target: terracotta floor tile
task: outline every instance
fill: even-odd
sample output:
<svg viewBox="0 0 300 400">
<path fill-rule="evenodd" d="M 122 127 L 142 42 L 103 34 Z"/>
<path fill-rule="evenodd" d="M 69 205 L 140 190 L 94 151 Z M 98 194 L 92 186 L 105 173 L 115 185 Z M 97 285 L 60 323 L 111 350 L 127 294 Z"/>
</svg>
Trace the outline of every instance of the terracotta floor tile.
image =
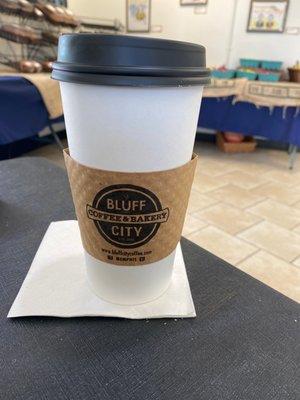
<svg viewBox="0 0 300 400">
<path fill-rule="evenodd" d="M 187 236 L 189 240 L 190 240 L 214 254 L 232 264 L 235 265 L 239 262 L 255 252 L 258 249 L 252 245 L 245 242 L 236 237 L 232 236 L 221 230 L 213 226 L 209 226 L 197 232 Z"/>
<path fill-rule="evenodd" d="M 273 254 L 285 260 L 290 262 L 300 255 L 300 236 L 294 232 L 278 226 L 265 221 L 255 225 L 239 234 L 237 236 L 246 240 L 252 244 Z"/>
<path fill-rule="evenodd" d="M 219 177 L 214 177 L 201 173 L 196 173 L 194 179 L 193 188 L 197 190 L 201 193 L 205 193 L 225 185 L 227 183 Z"/>
<path fill-rule="evenodd" d="M 279 201 L 288 205 L 292 205 L 300 200 L 300 191 L 294 188 L 283 185 L 276 182 L 271 182 L 251 190 L 251 193 L 269 198 Z"/>
<path fill-rule="evenodd" d="M 251 189 L 261 185 L 267 182 L 267 180 L 262 177 L 260 176 L 262 175 L 253 175 L 241 170 L 237 170 L 230 172 L 223 175 L 222 174 L 222 179 L 223 179 L 229 184 L 233 184 L 237 186 L 241 187 L 245 189 Z"/>
<path fill-rule="evenodd" d="M 268 199 L 254 206 L 246 209 L 250 212 L 262 218 L 288 229 L 292 229 L 298 225 L 300 225 L 300 210 L 294 208 L 294 207 L 286 205 L 270 199 Z"/>
<path fill-rule="evenodd" d="M 210 206 L 217 203 L 218 201 L 206 195 L 200 193 L 196 190 L 192 189 L 190 196 L 188 208 L 188 213 L 192 213 L 194 212 Z"/>
<path fill-rule="evenodd" d="M 240 263 L 237 267 L 257 279 L 294 300 L 300 302 L 300 269 L 264 251 L 259 251 Z"/>
<path fill-rule="evenodd" d="M 218 204 L 204 210 L 198 211 L 194 215 L 202 220 L 207 222 L 218 227 L 223 230 L 233 235 L 261 221 L 262 219 L 241 209 L 227 205 L 223 203 L 222 204 Z"/>
<path fill-rule="evenodd" d="M 224 202 L 236 207 L 245 208 L 253 205 L 265 199 L 264 197 L 237 186 L 230 184 L 210 192 L 210 196 L 221 202 Z"/>
<path fill-rule="evenodd" d="M 193 216 L 189 214 L 186 215 L 186 216 L 182 234 L 184 236 L 188 235 L 208 225 L 207 223 L 200 220 L 200 219 Z"/>
</svg>

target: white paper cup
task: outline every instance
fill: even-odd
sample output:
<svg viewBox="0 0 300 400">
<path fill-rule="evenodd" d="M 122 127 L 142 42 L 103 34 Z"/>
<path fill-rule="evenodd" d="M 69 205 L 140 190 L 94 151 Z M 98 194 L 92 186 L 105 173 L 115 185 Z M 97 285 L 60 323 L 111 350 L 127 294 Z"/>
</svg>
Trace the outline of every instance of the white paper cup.
<svg viewBox="0 0 300 400">
<path fill-rule="evenodd" d="M 200 82 L 185 86 L 174 83 L 166 86 L 145 85 L 133 86 L 128 84 L 122 85 L 109 84 L 109 78 L 106 85 L 78 82 L 59 78 L 60 84 L 70 155 L 79 163 L 91 167 L 110 171 L 133 172 L 144 172 L 168 170 L 183 165 L 191 159 L 201 101 L 203 86 Z M 119 266 L 106 263 L 96 259 L 85 251 L 88 280 L 95 293 L 100 297 L 114 303 L 123 304 L 138 304 L 150 301 L 160 296 L 169 286 L 171 280 L 175 253 L 175 249 L 169 256 L 157 262 L 141 266 Z M 144 41 L 148 39 L 138 39 Z"/>
</svg>

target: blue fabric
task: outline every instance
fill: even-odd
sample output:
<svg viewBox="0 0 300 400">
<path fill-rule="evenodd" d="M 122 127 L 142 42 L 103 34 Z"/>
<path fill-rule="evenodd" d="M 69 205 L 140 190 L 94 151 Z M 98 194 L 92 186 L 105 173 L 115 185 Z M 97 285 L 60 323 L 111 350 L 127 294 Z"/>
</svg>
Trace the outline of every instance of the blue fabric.
<svg viewBox="0 0 300 400">
<path fill-rule="evenodd" d="M 32 84 L 24 78 L 11 76 L 4 77 L 0 77 L 0 145 L 11 143 L 25 138 L 34 136 L 45 127 L 49 124 L 49 119 L 47 110 L 40 94 L 33 84 Z M 63 119 L 61 118 L 51 121 L 54 122 Z"/>
<path fill-rule="evenodd" d="M 198 126 L 224 131 L 231 131 L 251 135 L 261 136 L 273 140 L 300 146 L 300 115 L 296 116 L 296 109 L 290 106 L 286 111 L 285 119 L 283 116 L 283 109 L 277 106 L 271 114 L 268 107 L 263 107 L 257 109 L 254 104 L 239 102 L 232 105 L 232 97 L 219 99 L 213 98 L 203 98 Z M 36 87 L 24 78 L 8 76 L 9 77 L 0 77 L 0 145 L 11 143 L 35 135 L 49 124 L 49 120 L 48 113 L 41 96 Z M 51 122 L 62 120 L 61 117 Z"/>
<path fill-rule="evenodd" d="M 300 114 L 297 115 L 295 107 L 288 107 L 284 116 L 284 109 L 280 107 L 275 107 L 272 113 L 268 107 L 263 107 L 257 108 L 253 103 L 239 102 L 232 104 L 233 97 L 226 98 L 203 98 L 198 126 L 223 131 L 231 131 L 245 134 L 251 136 L 261 136 L 271 140 L 292 144 L 300 147 Z"/>
</svg>

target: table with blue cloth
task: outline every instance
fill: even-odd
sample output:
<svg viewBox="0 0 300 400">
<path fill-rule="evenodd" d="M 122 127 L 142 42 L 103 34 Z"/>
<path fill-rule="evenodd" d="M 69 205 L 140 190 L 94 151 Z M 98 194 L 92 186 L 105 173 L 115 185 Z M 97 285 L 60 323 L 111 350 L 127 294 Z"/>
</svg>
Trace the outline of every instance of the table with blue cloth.
<svg viewBox="0 0 300 400">
<path fill-rule="evenodd" d="M 252 136 L 258 136 L 290 145 L 291 152 L 290 161 L 291 167 L 300 143 L 300 115 L 299 111 L 300 103 L 300 85 L 285 83 L 269 84 L 258 82 L 248 82 L 244 80 L 213 80 L 213 84 L 205 90 L 200 113 L 198 126 L 221 131 L 230 131 Z M 29 81 L 21 76 L 0 76 L 0 146 L 34 136 L 47 126 L 52 130 L 52 123 L 63 120 L 63 117 L 51 119 L 39 90 Z M 259 100 L 267 103 L 271 101 L 272 107 L 259 105 Z M 276 106 L 277 102 L 281 106 Z"/>
<path fill-rule="evenodd" d="M 252 82 L 245 80 L 218 80 L 212 79 L 212 85 L 205 89 L 198 123 L 198 127 L 211 129 L 219 131 L 225 131 L 240 133 L 249 136 L 258 136 L 270 140 L 288 144 L 289 146 L 290 157 L 289 166 L 292 168 L 300 141 L 300 85 L 284 82 L 278 83 Z"/>
<path fill-rule="evenodd" d="M 26 78 L 19 76 L 9 76 L 0 76 L 0 149 L 6 145 L 14 143 L 23 139 L 35 137 L 44 127 L 49 127 L 52 133 L 52 123 L 63 121 L 63 116 L 51 119 L 42 97 L 38 89 Z"/>
<path fill-rule="evenodd" d="M 203 98 L 199 119 L 198 126 L 213 129 L 220 131 L 230 131 L 250 136 L 260 136 L 271 140 L 294 145 L 300 147 L 300 114 L 295 107 L 289 107 L 285 110 L 281 107 L 276 107 L 271 111 L 266 107 L 256 107 L 253 103 L 241 102 L 233 103 L 233 96 L 226 98 Z"/>
</svg>

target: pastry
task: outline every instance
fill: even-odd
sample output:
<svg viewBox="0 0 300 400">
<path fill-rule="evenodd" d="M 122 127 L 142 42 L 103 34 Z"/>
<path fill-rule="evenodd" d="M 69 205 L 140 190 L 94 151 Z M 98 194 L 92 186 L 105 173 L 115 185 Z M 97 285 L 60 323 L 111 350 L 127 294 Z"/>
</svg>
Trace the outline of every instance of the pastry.
<svg viewBox="0 0 300 400">
<path fill-rule="evenodd" d="M 59 34 L 55 32 L 51 31 L 42 31 L 42 38 L 47 42 L 52 44 L 57 45 L 58 43 Z"/>
<path fill-rule="evenodd" d="M 16 24 L 5 24 L 1 26 L 0 31 L 0 36 L 12 41 L 29 44 L 36 44 L 40 42 L 41 38 L 41 36 L 39 32 L 30 27 L 26 26 L 20 26 Z"/>
<path fill-rule="evenodd" d="M 18 2 L 18 0 L 0 0 L 0 10 L 3 12 L 8 13 L 19 14 L 20 10 L 20 6 Z"/>
<path fill-rule="evenodd" d="M 16 65 L 17 69 L 21 72 L 28 73 L 33 73 L 34 71 L 34 66 L 31 61 L 27 60 L 22 60 Z"/>
<path fill-rule="evenodd" d="M 21 72 L 26 73 L 37 73 L 42 71 L 42 66 L 39 62 L 31 60 L 21 60 L 15 65 L 17 69 Z"/>
<path fill-rule="evenodd" d="M 18 3 L 20 7 L 20 14 L 24 16 L 31 16 L 33 14 L 34 10 L 34 6 L 26 0 L 18 0 Z"/>
<path fill-rule="evenodd" d="M 76 27 L 80 25 L 80 21 L 75 17 L 73 12 L 72 11 L 65 8 L 62 10 L 64 10 L 66 21 L 67 24 L 73 27 Z"/>
<path fill-rule="evenodd" d="M 42 64 L 43 71 L 46 72 L 50 72 L 52 71 L 52 67 L 53 63 L 52 61 L 44 61 L 40 64 Z"/>
<path fill-rule="evenodd" d="M 34 68 L 34 72 L 37 73 L 41 72 L 43 68 L 41 64 L 42 63 L 40 63 L 36 61 L 32 61 L 33 66 Z"/>
<path fill-rule="evenodd" d="M 54 6 L 50 4 L 41 4 L 39 3 L 36 5 L 39 10 L 42 11 L 45 16 L 47 20 L 54 24 L 60 24 L 60 25 L 65 23 L 65 20 L 64 13 L 57 11 L 57 7 Z"/>
<path fill-rule="evenodd" d="M 34 18 L 41 19 L 45 18 L 44 17 L 44 14 L 36 7 L 34 7 Z"/>
<path fill-rule="evenodd" d="M 43 13 L 39 10 L 32 4 L 27 0 L 18 0 L 18 2 L 20 9 L 20 15 L 24 17 L 42 19 L 43 17 Z"/>
<path fill-rule="evenodd" d="M 39 9 L 39 10 L 43 12 L 48 21 L 54 24 L 63 25 L 69 25 L 67 26 L 77 27 L 80 23 L 75 17 L 73 13 L 65 8 L 61 7 L 56 7 L 50 4 L 44 4 L 40 2 L 39 1 L 36 5 Z"/>
</svg>

